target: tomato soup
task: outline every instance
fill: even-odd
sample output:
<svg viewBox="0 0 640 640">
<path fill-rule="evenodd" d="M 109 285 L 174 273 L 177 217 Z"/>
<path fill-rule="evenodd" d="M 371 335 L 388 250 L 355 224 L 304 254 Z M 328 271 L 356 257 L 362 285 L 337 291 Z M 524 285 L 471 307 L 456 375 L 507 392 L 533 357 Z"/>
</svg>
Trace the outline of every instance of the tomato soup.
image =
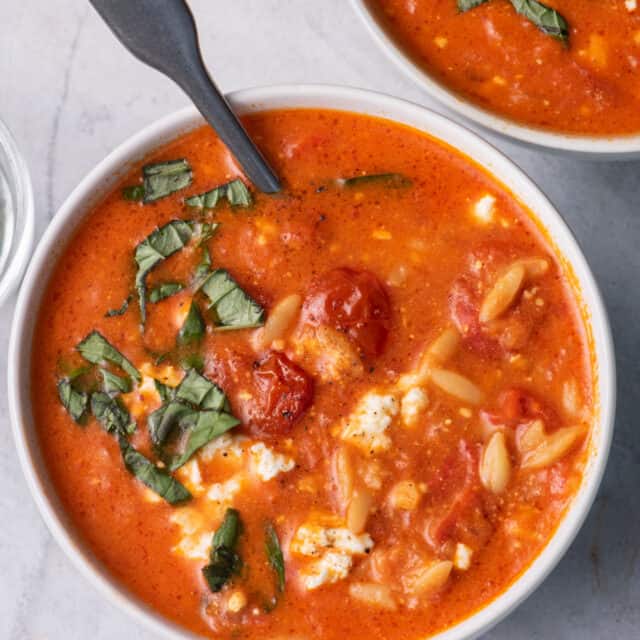
<svg viewBox="0 0 640 640">
<path fill-rule="evenodd" d="M 257 194 L 210 128 L 195 129 L 158 150 L 90 211 L 67 245 L 46 287 L 35 330 L 32 367 L 33 405 L 40 441 L 52 481 L 77 531 L 108 570 L 135 596 L 172 621 L 210 638 L 419 639 L 451 626 L 490 602 L 518 578 L 549 541 L 579 487 L 588 454 L 595 399 L 589 343 L 577 293 L 563 263 L 528 211 L 508 190 L 469 159 L 421 132 L 384 120 L 351 113 L 301 109 L 258 113 L 245 118 L 246 125 L 284 182 L 280 194 Z"/>
<path fill-rule="evenodd" d="M 416 63 L 443 85 L 483 108 L 523 124 L 562 132 L 595 136 L 640 133 L 640 9 L 635 0 L 606 0 L 595 2 L 580 0 L 550 0 L 544 3 L 514 0 L 369 0 L 369 5 L 389 33 Z"/>
</svg>

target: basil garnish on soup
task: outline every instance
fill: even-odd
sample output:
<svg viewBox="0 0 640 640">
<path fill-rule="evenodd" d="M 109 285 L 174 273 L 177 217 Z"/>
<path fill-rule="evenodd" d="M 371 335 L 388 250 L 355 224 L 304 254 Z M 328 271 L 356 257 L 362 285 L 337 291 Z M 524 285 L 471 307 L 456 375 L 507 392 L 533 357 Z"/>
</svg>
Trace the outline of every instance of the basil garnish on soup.
<svg viewBox="0 0 640 640">
<path fill-rule="evenodd" d="M 204 320 L 196 302 L 192 301 L 190 305 L 189 310 L 178 335 L 178 342 L 182 345 L 187 345 L 200 342 L 205 334 L 206 328 Z"/>
<path fill-rule="evenodd" d="M 268 561 L 276 576 L 276 584 L 278 592 L 283 592 L 285 587 L 285 565 L 281 547 L 277 532 L 273 523 L 269 522 L 265 528 L 265 549 Z"/>
<path fill-rule="evenodd" d="M 112 309 L 108 310 L 105 314 L 105 317 L 114 317 L 124 315 L 128 309 L 130 303 L 134 296 L 129 295 L 124 301 L 120 308 Z"/>
<path fill-rule="evenodd" d="M 74 421 L 79 424 L 83 423 L 88 406 L 89 398 L 88 394 L 75 388 L 72 382 L 69 378 L 64 378 L 59 381 L 57 386 L 59 399 L 61 403 Z"/>
<path fill-rule="evenodd" d="M 564 43 L 568 40 L 569 34 L 569 28 L 568 24 L 561 14 L 552 8 L 536 0 L 509 0 L 518 14 L 523 15 L 544 33 Z M 490 0 L 457 0 L 457 4 L 458 8 L 462 13 L 481 5 Z"/>
<path fill-rule="evenodd" d="M 163 385 L 161 396 L 165 404 L 148 416 L 149 434 L 153 442 L 160 451 L 171 470 L 175 470 L 187 462 L 200 448 L 240 423 L 238 419 L 231 414 L 231 409 L 225 393 L 215 384 L 194 369 L 190 369 L 181 383 L 174 389 Z M 177 438 L 178 444 L 171 451 L 167 445 L 171 440 Z"/>
<path fill-rule="evenodd" d="M 133 447 L 124 436 L 119 435 L 118 440 L 124 463 L 127 470 L 150 489 L 171 504 L 176 505 L 192 498 L 191 494 L 183 485 L 166 471 L 158 467 Z"/>
<path fill-rule="evenodd" d="M 187 159 L 176 160 L 145 165 L 142 170 L 143 174 L 144 194 L 144 203 L 149 203 L 165 197 L 190 185 L 192 181 L 192 171 Z"/>
<path fill-rule="evenodd" d="M 134 256 L 137 267 L 136 279 L 135 283 L 138 293 L 142 325 L 146 320 L 146 278 L 149 272 L 158 264 L 184 247 L 192 237 L 192 228 L 187 222 L 180 220 L 174 220 L 155 230 L 143 241 L 137 245 Z"/>
<path fill-rule="evenodd" d="M 117 366 L 134 378 L 137 382 L 141 382 L 141 377 L 138 371 L 129 360 L 114 347 L 97 331 L 93 331 L 82 340 L 76 347 L 77 351 L 81 354 L 84 359 L 94 364 L 102 364 L 105 362 L 109 362 Z"/>
<path fill-rule="evenodd" d="M 184 202 L 191 207 L 201 209 L 214 209 L 220 201 L 225 198 L 231 206 L 248 207 L 252 205 L 252 197 L 250 192 L 242 180 L 236 179 L 204 193 L 187 198 Z"/>
<path fill-rule="evenodd" d="M 210 308 L 214 314 L 217 329 L 237 329 L 258 327 L 264 325 L 264 309 L 241 289 L 237 283 L 225 269 L 217 269 L 209 276 L 201 286 L 201 290 L 208 298 L 210 302 Z"/>
<path fill-rule="evenodd" d="M 120 376 L 104 368 L 100 368 L 99 372 L 102 377 L 103 383 L 103 391 L 108 394 L 112 395 L 120 393 L 129 393 L 132 389 L 131 378 Z"/>
<path fill-rule="evenodd" d="M 157 303 L 178 293 L 184 289 L 184 285 L 177 283 L 168 282 L 170 283 L 162 283 L 154 287 L 149 293 L 148 301 L 152 303 Z"/>
<path fill-rule="evenodd" d="M 391 188 L 399 188 L 411 186 L 411 180 L 402 174 L 398 173 L 381 173 L 379 174 L 373 174 L 361 175 L 339 180 L 337 181 L 339 185 L 347 188 L 356 187 L 362 187 L 371 184 L 377 184 Z"/>
<path fill-rule="evenodd" d="M 223 522 L 213 536 L 209 562 L 202 570 L 203 575 L 212 592 L 219 592 L 234 574 L 238 574 L 242 566 L 242 561 L 236 550 L 239 537 L 242 531 L 242 525 L 238 510 L 230 508 L 226 510 Z"/>
<path fill-rule="evenodd" d="M 120 400 L 104 392 L 96 392 L 91 395 L 91 409 L 95 418 L 108 433 L 127 435 L 133 433 L 136 428 L 136 424 L 132 421 L 128 412 Z"/>
</svg>

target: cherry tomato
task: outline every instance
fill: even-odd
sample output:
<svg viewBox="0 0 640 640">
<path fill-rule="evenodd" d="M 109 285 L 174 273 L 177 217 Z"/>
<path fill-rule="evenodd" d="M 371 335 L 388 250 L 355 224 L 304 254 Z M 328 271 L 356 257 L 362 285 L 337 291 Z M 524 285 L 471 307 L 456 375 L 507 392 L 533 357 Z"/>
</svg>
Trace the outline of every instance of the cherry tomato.
<svg viewBox="0 0 640 640">
<path fill-rule="evenodd" d="M 323 324 L 345 333 L 358 347 L 365 356 L 370 357 L 378 355 L 383 351 L 390 327 L 391 309 L 388 296 L 383 286 L 374 274 L 366 271 L 358 271 L 348 268 L 337 268 L 322 275 L 312 286 L 304 304 L 304 320 L 313 325 Z"/>
<path fill-rule="evenodd" d="M 254 365 L 253 376 L 254 398 L 249 417 L 249 429 L 253 435 L 266 436 L 280 436 L 289 432 L 312 402 L 313 394 L 313 382 L 310 376 L 300 367 L 294 363 L 283 353 L 272 351 L 263 359 Z"/>
</svg>

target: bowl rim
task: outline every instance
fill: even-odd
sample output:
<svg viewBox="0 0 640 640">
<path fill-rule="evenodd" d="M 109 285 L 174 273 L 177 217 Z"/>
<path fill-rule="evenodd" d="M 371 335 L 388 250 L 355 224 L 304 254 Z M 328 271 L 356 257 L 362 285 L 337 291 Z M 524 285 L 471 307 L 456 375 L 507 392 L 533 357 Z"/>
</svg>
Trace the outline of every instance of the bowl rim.
<svg viewBox="0 0 640 640">
<path fill-rule="evenodd" d="M 640 154 L 640 134 L 594 136 L 556 132 L 523 124 L 477 106 L 471 101 L 451 90 L 435 79 L 415 62 L 411 58 L 385 29 L 368 6 L 368 0 L 350 0 L 351 5 L 373 38 L 389 58 L 410 78 L 428 94 L 440 103 L 469 122 L 474 123 L 501 136 L 534 148 L 543 148 L 549 151 L 559 153 L 579 154 L 594 160 L 630 160 Z"/>
<path fill-rule="evenodd" d="M 29 171 L 27 165 L 9 128 L 4 122 L 0 119 L 0 145 L 6 153 L 10 168 L 12 184 L 15 194 L 13 218 L 10 241 L 6 256 L 3 256 L 2 272 L 0 274 L 0 307 L 18 286 L 29 261 L 34 240 L 35 228 L 35 208 L 33 190 Z"/>
<path fill-rule="evenodd" d="M 612 438 L 616 396 L 615 367 L 612 337 L 606 310 L 595 280 L 575 239 L 560 215 L 533 182 L 509 159 L 479 136 L 445 117 L 418 105 L 376 92 L 330 85 L 279 85 L 241 90 L 228 96 L 233 107 L 241 113 L 281 108 L 328 108 L 383 117 L 419 129 L 453 147 L 484 169 L 521 199 L 547 229 L 556 245 L 556 249 L 571 266 L 579 282 L 584 303 L 588 309 L 597 365 L 600 410 L 593 437 L 596 447 L 579 490 L 551 539 L 532 563 L 509 588 L 488 604 L 457 624 L 433 636 L 431 640 L 469 640 L 491 628 L 530 595 L 561 559 L 577 534 L 594 500 L 604 472 Z M 105 158 L 81 181 L 58 211 L 39 243 L 24 280 L 16 306 L 9 346 L 8 371 L 9 408 L 13 434 L 21 466 L 31 493 L 51 534 L 76 567 L 103 596 L 148 629 L 174 640 L 197 637 L 163 617 L 133 595 L 105 570 L 66 522 L 62 505 L 55 505 L 56 495 L 42 465 L 38 465 L 39 451 L 30 412 L 29 381 L 30 367 L 23 367 L 26 352 L 30 363 L 32 331 L 42 287 L 43 275 L 57 244 L 87 213 L 87 199 L 108 192 L 107 182 L 122 169 L 123 164 L 140 161 L 148 151 L 201 123 L 203 119 L 193 107 L 187 107 L 156 121 L 128 139 Z"/>
</svg>

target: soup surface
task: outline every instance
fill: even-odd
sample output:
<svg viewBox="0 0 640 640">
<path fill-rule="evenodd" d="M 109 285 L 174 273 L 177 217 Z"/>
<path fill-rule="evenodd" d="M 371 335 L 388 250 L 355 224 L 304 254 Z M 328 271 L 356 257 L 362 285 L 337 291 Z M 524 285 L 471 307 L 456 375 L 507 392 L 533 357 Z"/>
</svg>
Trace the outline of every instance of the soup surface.
<svg viewBox="0 0 640 640">
<path fill-rule="evenodd" d="M 35 331 L 32 370 L 34 412 L 46 461 L 59 495 L 79 532 L 114 576 L 158 612 L 195 632 L 215 638 L 418 639 L 451 625 L 490 602 L 513 582 L 545 546 L 578 488 L 586 459 L 594 404 L 589 344 L 570 278 L 524 207 L 498 182 L 464 156 L 421 133 L 390 122 L 344 112 L 287 110 L 250 115 L 245 123 L 283 180 L 283 192 L 267 197 L 241 182 L 238 167 L 210 128 L 198 128 L 157 151 L 138 169 L 92 210 L 64 250 L 46 288 Z"/>
<path fill-rule="evenodd" d="M 635 0 L 605 0 L 594 2 L 582 0 L 548 0 L 541 9 L 539 3 L 504 0 L 369 0 L 369 4 L 388 31 L 416 62 L 438 81 L 481 107 L 524 124 L 564 132 L 599 136 L 640 133 L 640 9 Z M 521 4 L 523 13 L 515 11 Z"/>
</svg>

